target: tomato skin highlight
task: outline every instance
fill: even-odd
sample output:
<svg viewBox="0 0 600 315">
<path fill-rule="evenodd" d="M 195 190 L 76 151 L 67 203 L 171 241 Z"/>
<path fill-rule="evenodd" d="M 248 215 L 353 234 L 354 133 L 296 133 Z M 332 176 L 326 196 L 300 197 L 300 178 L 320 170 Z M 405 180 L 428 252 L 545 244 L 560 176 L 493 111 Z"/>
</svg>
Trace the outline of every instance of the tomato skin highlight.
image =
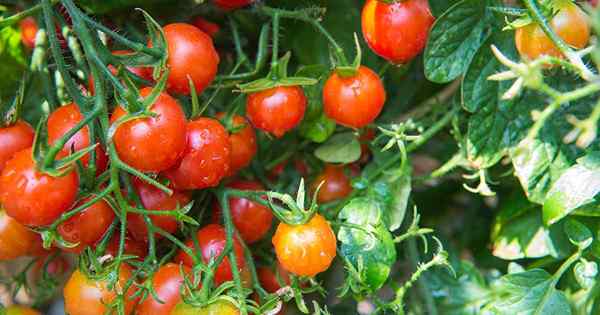
<svg viewBox="0 0 600 315">
<path fill-rule="evenodd" d="M 565 6 L 550 20 L 550 26 L 565 43 L 580 50 L 588 45 L 590 36 L 590 26 L 587 21 L 588 17 L 577 5 L 572 3 Z M 543 55 L 552 56 L 562 58 L 562 54 L 558 48 L 544 32 L 540 26 L 534 23 L 518 28 L 515 33 L 515 44 L 522 58 L 529 60 L 534 60 Z"/>
<path fill-rule="evenodd" d="M 137 178 L 133 178 L 132 182 L 139 196 L 141 202 L 144 207 L 149 210 L 175 210 L 179 207 L 182 208 L 188 204 L 191 200 L 191 193 L 177 190 L 173 190 L 173 195 L 169 195 L 157 188 Z M 142 215 L 137 213 L 128 213 L 128 223 L 127 228 L 134 239 L 148 243 L 148 235 L 146 223 Z M 149 217 L 153 224 L 163 230 L 169 233 L 173 233 L 177 231 L 178 227 L 178 222 L 173 216 L 157 215 L 150 215 Z M 161 234 L 155 233 L 155 238 L 160 238 Z"/>
<path fill-rule="evenodd" d="M 0 261 L 12 260 L 24 256 L 30 255 L 36 249 L 41 246 L 41 239 L 39 235 L 21 224 L 12 218 L 4 211 L 0 211 Z"/>
<path fill-rule="evenodd" d="M 190 190 L 188 189 L 200 189 L 217 186 L 221 180 L 229 173 L 231 162 L 231 146 L 228 133 L 219 121 L 211 118 L 202 117 L 187 123 L 187 146 L 178 165 L 163 173 L 171 182 L 176 189 Z"/>
<path fill-rule="evenodd" d="M 257 143 L 255 130 L 249 122 L 243 117 L 235 114 L 232 118 L 232 124 L 234 128 L 242 128 L 234 133 L 229 133 L 229 139 L 231 146 L 231 167 L 228 175 L 230 176 L 249 165 L 256 154 L 257 150 Z M 217 113 L 216 117 L 222 120 L 226 113 Z"/>
<path fill-rule="evenodd" d="M 79 186 L 79 181 L 76 171 L 70 170 L 61 177 L 53 177 L 39 172 L 33 160 L 31 149 L 26 149 L 16 154 L 6 165 L 0 177 L 0 201 L 8 215 L 24 225 L 37 227 L 51 224 L 55 220 L 65 211 L 71 207 L 75 201 Z"/>
<path fill-rule="evenodd" d="M 281 137 L 288 131 L 297 126 L 303 119 L 307 104 L 307 99 L 301 87 L 297 86 L 281 86 L 258 92 L 252 93 L 247 97 L 246 113 L 249 119 L 256 128 L 260 129 L 272 134 L 276 137 Z"/>
<path fill-rule="evenodd" d="M 115 216 L 114 212 L 110 205 L 102 199 L 60 224 L 57 229 L 58 232 L 65 241 L 72 243 L 80 243 L 75 247 L 62 249 L 65 251 L 75 253 L 81 253 L 86 247 L 91 246 L 100 240 L 114 220 Z M 77 204 L 84 204 L 92 198 L 86 198 Z"/>
<path fill-rule="evenodd" d="M 230 210 L 233 222 L 236 228 L 239 232 L 242 238 L 246 243 L 251 244 L 256 242 L 263 238 L 268 232 L 271 226 L 273 215 L 269 208 L 245 198 L 231 197 L 229 199 Z M 228 184 L 227 187 L 239 190 L 256 191 L 262 191 L 266 189 L 259 182 L 253 181 L 244 181 L 238 180 Z M 216 222 L 219 222 L 222 216 L 222 209 L 217 201 L 213 206 L 213 211 Z"/>
<path fill-rule="evenodd" d="M 12 158 L 15 153 L 31 147 L 33 143 L 35 132 L 33 128 L 25 121 L 19 120 L 14 124 L 0 129 L 0 172 L 2 171 L 6 163 Z"/>
<path fill-rule="evenodd" d="M 422 52 L 426 44 L 430 28 L 435 20 L 430 11 L 429 5 L 427 0 L 414 0 L 396 1 L 390 4 L 377 0 L 367 0 L 362 11 L 362 30 L 364 38 L 371 49 L 378 55 L 395 64 L 405 64 Z"/>
<path fill-rule="evenodd" d="M 370 69 L 362 65 L 353 77 L 342 77 L 335 71 L 326 82 L 323 91 L 323 108 L 326 115 L 337 123 L 344 126 L 354 128 L 361 128 L 373 122 L 382 111 L 386 98 L 386 94 L 385 89 L 378 75 Z"/>
<path fill-rule="evenodd" d="M 190 89 L 188 75 L 194 84 L 197 93 L 200 94 L 214 79 L 217 73 L 220 58 L 213 44 L 211 37 L 193 25 L 184 23 L 173 23 L 163 27 L 167 43 L 168 55 L 167 66 L 170 70 L 167 82 L 167 90 L 171 93 L 190 95 Z"/>
<path fill-rule="evenodd" d="M 157 301 L 151 294 L 147 296 L 145 300 L 140 303 L 136 308 L 136 315 L 155 315 L 170 314 L 174 308 L 182 299 L 180 293 L 180 289 L 184 283 L 184 279 L 181 273 L 180 265 L 172 263 L 167 263 L 159 268 L 154 274 L 152 278 L 152 285 L 155 292 L 160 301 Z M 181 266 L 186 275 L 192 279 L 192 269 L 186 266 Z"/>
<path fill-rule="evenodd" d="M 125 264 L 121 264 L 117 281 L 114 288 L 110 289 L 108 286 L 108 280 L 96 280 L 86 277 L 79 269 L 75 270 L 65 285 L 63 292 L 65 304 L 65 313 L 71 315 L 98 315 L 105 314 L 109 309 L 106 304 L 111 303 L 117 296 L 116 290 L 122 291 L 125 284 L 132 276 L 132 268 Z M 124 299 L 125 307 L 125 314 L 131 314 L 136 303 L 136 298 L 131 297 L 135 292 L 135 286 L 131 285 L 125 293 L 126 295 Z"/>
<path fill-rule="evenodd" d="M 21 41 L 24 46 L 29 49 L 33 49 L 35 47 L 37 31 L 38 31 L 38 26 L 36 20 L 30 16 L 25 18 L 19 22 L 19 26 L 21 33 Z"/>
<path fill-rule="evenodd" d="M 333 201 L 342 199 L 348 196 L 352 192 L 352 188 L 350 180 L 344 171 L 344 167 L 330 164 L 327 164 L 322 172 L 316 177 L 311 186 L 311 190 L 314 195 L 318 186 L 323 182 L 318 194 L 317 199 L 318 203 L 327 203 Z"/>
<path fill-rule="evenodd" d="M 300 276 L 313 276 L 328 269 L 336 254 L 336 238 L 334 233 L 328 222 L 321 215 L 317 214 L 305 225 L 291 226 L 282 222 L 279 225 L 272 240 L 278 260 L 282 267 L 287 271 Z"/>
<path fill-rule="evenodd" d="M 226 243 L 226 230 L 220 225 L 214 224 L 210 224 L 198 230 L 197 234 L 198 244 L 201 251 L 203 262 L 207 264 L 211 258 L 215 259 L 222 253 Z M 224 282 L 233 280 L 233 275 L 231 271 L 231 264 L 227 255 L 215 270 L 214 281 L 215 285 L 219 285 Z M 236 254 L 238 271 L 242 272 L 245 266 L 245 261 L 243 253 L 243 249 L 237 238 L 233 238 L 233 249 Z M 189 267 L 194 267 L 193 259 L 183 251 L 180 251 L 174 260 L 177 263 L 182 263 Z M 189 248 L 194 250 L 194 244 L 192 238 L 185 243 Z"/>
<path fill-rule="evenodd" d="M 143 172 L 158 172 L 168 169 L 177 163 L 186 146 L 186 117 L 181 107 L 176 100 L 166 93 L 161 93 L 154 104 L 150 107 L 151 111 L 157 115 L 153 117 L 140 118 L 128 121 L 117 127 L 113 140 L 119 157 L 127 164 Z M 111 123 L 115 122 L 126 114 L 124 107 L 118 106 L 111 117 Z M 142 88 L 139 93 L 143 97 L 147 97 L 151 92 L 152 88 Z"/>
<path fill-rule="evenodd" d="M 241 8 L 250 4 L 254 1 L 252 0 L 213 0 L 213 1 L 216 5 L 222 9 L 227 11 Z"/>
<path fill-rule="evenodd" d="M 171 315 L 238 315 L 242 313 L 238 310 L 235 306 L 228 302 L 219 300 L 207 306 L 201 308 L 190 305 L 183 302 L 179 303 L 174 309 L 171 313 Z"/>
</svg>

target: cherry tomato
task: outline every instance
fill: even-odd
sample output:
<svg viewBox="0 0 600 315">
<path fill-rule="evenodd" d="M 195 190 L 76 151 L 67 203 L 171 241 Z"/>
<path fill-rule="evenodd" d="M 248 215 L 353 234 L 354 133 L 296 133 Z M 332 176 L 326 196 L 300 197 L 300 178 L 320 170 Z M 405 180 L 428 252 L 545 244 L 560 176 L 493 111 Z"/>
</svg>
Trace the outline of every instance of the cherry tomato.
<svg viewBox="0 0 600 315">
<path fill-rule="evenodd" d="M 588 44 L 590 36 L 590 26 L 587 20 L 587 16 L 576 4 L 568 3 L 562 7 L 554 17 L 550 20 L 550 26 L 556 33 L 561 38 L 569 45 L 579 49 L 583 48 Z M 524 59 L 533 60 L 543 55 L 558 57 L 563 57 L 560 51 L 545 34 L 540 26 L 534 23 L 525 26 L 518 28 L 515 33 L 515 43 L 520 54 Z"/>
<path fill-rule="evenodd" d="M 52 256 L 59 250 L 54 250 L 52 251 L 46 251 L 46 253 L 38 257 L 33 269 L 35 272 L 36 279 L 40 279 L 44 271 L 49 275 L 55 277 L 59 277 L 63 275 L 68 271 L 70 267 L 70 263 L 65 255 L 59 253 L 55 256 Z"/>
<path fill-rule="evenodd" d="M 386 100 L 386 93 L 382 82 L 377 74 L 365 66 L 361 66 L 355 76 L 347 77 L 342 77 L 335 71 L 326 82 L 323 91 L 323 108 L 326 115 L 341 125 L 354 128 L 360 128 L 369 124 L 375 120 L 380 113 Z"/>
<path fill-rule="evenodd" d="M 41 244 L 41 239 L 39 235 L 19 223 L 7 215 L 5 211 L 0 211 L 0 261 L 10 260 L 31 254 L 36 244 Z"/>
<path fill-rule="evenodd" d="M 215 224 L 210 224 L 199 230 L 197 234 L 198 244 L 201 251 L 203 262 L 207 263 L 212 259 L 216 259 L 222 252 L 226 244 L 226 231 L 222 226 Z M 225 257 L 219 266 L 217 266 L 214 279 L 216 285 L 222 284 L 224 282 L 233 280 L 233 276 L 231 270 L 231 265 L 228 257 Z M 243 249 L 237 238 L 233 238 L 233 248 L 236 254 L 238 269 L 240 273 L 245 265 L 245 261 L 243 253 Z M 181 250 L 175 258 L 175 262 L 179 263 L 180 262 L 190 267 L 194 266 L 193 260 L 194 259 Z M 195 248 L 193 240 L 187 240 L 186 245 L 193 250 Z"/>
<path fill-rule="evenodd" d="M 17 121 L 16 123 L 8 127 L 0 128 L 0 172 L 3 170 L 4 166 L 13 156 L 16 153 L 32 146 L 35 134 L 33 128 L 27 123 L 23 121 Z"/>
<path fill-rule="evenodd" d="M 2 314 L 9 315 L 41 315 L 41 313 L 31 308 L 25 307 L 23 306 L 14 305 L 7 307 L 3 310 L 6 312 Z"/>
<path fill-rule="evenodd" d="M 250 94 L 247 99 L 247 103 L 246 112 L 249 119 L 255 127 L 263 130 L 272 134 L 276 137 L 281 137 L 288 131 L 297 126 L 303 118 L 307 104 L 307 99 L 301 87 L 297 86 L 286 87 L 282 86 Z"/>
<path fill-rule="evenodd" d="M 262 287 L 269 293 L 274 293 L 282 287 L 278 279 L 277 275 L 271 268 L 267 267 L 258 267 L 257 272 L 258 278 Z M 278 263 L 277 268 L 277 272 L 280 278 L 285 285 L 289 285 L 291 282 L 288 274 Z"/>
<path fill-rule="evenodd" d="M 194 84 L 197 94 L 201 93 L 215 78 L 220 60 L 218 54 L 213 45 L 211 37 L 196 27 L 192 25 L 184 23 L 174 23 L 166 26 L 163 29 L 167 41 L 168 55 L 167 66 L 170 70 L 167 82 L 167 88 L 170 93 L 175 93 L 189 95 L 190 89 L 188 77 L 190 77 Z"/>
<path fill-rule="evenodd" d="M 219 7 L 224 10 L 232 10 L 236 9 L 241 8 L 250 4 L 254 1 L 252 0 L 213 0 L 215 4 Z"/>
<path fill-rule="evenodd" d="M 36 20 L 31 16 L 25 18 L 19 22 L 19 26 L 21 33 L 21 41 L 24 46 L 32 50 L 35 46 L 36 38 L 38 27 Z"/>
<path fill-rule="evenodd" d="M 60 216 L 63 212 L 71 207 L 75 201 L 79 186 L 79 180 L 76 172 L 72 170 L 67 171 L 62 177 L 53 177 L 38 171 L 34 162 L 31 149 L 27 149 L 17 153 L 6 165 L 0 177 L 0 201 L 8 215 L 22 224 L 37 227 L 50 224 Z"/>
<path fill-rule="evenodd" d="M 269 208 L 245 198 L 230 197 L 229 202 L 233 222 L 240 234 L 243 240 L 247 243 L 251 244 L 263 238 L 267 233 L 271 226 L 273 216 Z M 258 182 L 254 181 L 242 181 L 238 180 L 228 184 L 227 187 L 239 190 L 256 191 L 261 191 L 266 189 Z M 220 221 L 221 213 L 221 208 L 218 203 L 215 203 L 213 208 L 216 221 Z"/>
<path fill-rule="evenodd" d="M 110 205 L 105 201 L 101 199 L 89 207 L 78 213 L 59 225 L 57 231 L 65 241 L 79 245 L 72 248 L 64 248 L 65 251 L 76 253 L 81 253 L 86 247 L 91 246 L 100 240 L 114 220 L 115 216 L 114 212 Z M 92 198 L 86 198 L 77 204 L 76 207 L 89 201 Z"/>
<path fill-rule="evenodd" d="M 229 135 L 229 140 L 231 144 L 231 166 L 229 175 L 233 175 L 238 171 L 248 166 L 256 154 L 257 150 L 256 134 L 253 128 L 244 117 L 235 114 L 232 118 L 232 127 L 237 130 Z M 221 120 L 225 117 L 225 113 L 219 113 L 215 116 Z"/>
<path fill-rule="evenodd" d="M 48 139 L 51 144 L 55 143 L 63 136 L 85 118 L 80 111 L 79 107 L 73 103 L 70 104 L 62 106 L 57 109 L 49 115 L 47 124 L 48 130 Z M 63 152 L 67 154 L 84 149 L 90 146 L 90 138 L 88 125 L 81 129 L 67 141 L 63 147 Z M 97 176 L 107 169 L 108 158 L 105 152 L 99 144 L 95 149 L 96 157 Z M 88 152 L 81 160 L 84 166 L 88 166 L 90 155 Z"/>
<path fill-rule="evenodd" d="M 121 264 L 119 271 L 118 279 L 113 287 L 109 288 L 109 279 L 95 279 L 89 278 L 78 269 L 74 271 L 64 288 L 63 295 L 64 293 L 65 310 L 66 314 L 73 315 L 98 315 L 110 313 L 108 305 L 116 299 L 118 293 L 122 293 L 127 282 L 132 276 L 132 268 L 125 264 Z M 132 297 L 136 291 L 136 287 L 132 284 L 125 293 L 124 304 L 125 314 L 131 314 L 136 303 L 136 298 Z"/>
<path fill-rule="evenodd" d="M 193 25 L 199 29 L 213 38 L 215 38 L 219 32 L 220 28 L 218 24 L 209 21 L 201 17 L 197 17 L 192 21 L 192 25 Z"/>
<path fill-rule="evenodd" d="M 316 177 L 311 186 L 311 191 L 314 193 L 319 185 L 323 183 L 318 193 L 317 200 L 320 203 L 327 203 L 333 201 L 342 199 L 349 195 L 352 191 L 352 188 L 350 180 L 344 171 L 344 167 L 330 164 L 327 164 L 322 172 Z"/>
<path fill-rule="evenodd" d="M 148 244 L 144 242 L 135 240 L 129 235 L 126 235 L 124 246 L 124 254 L 128 255 L 135 256 L 140 260 L 142 260 L 146 257 L 148 250 Z M 118 253 L 120 239 L 120 235 L 119 231 L 115 231 L 108 243 L 106 247 L 105 253 L 114 257 L 116 257 Z"/>
<path fill-rule="evenodd" d="M 197 307 L 181 302 L 177 305 L 171 313 L 171 315 L 237 315 L 241 314 L 239 310 L 232 304 L 223 300 L 219 300 L 213 303 L 212 303 L 207 306 L 203 307 Z"/>
<path fill-rule="evenodd" d="M 201 189 L 218 185 L 222 178 L 226 176 L 229 172 L 231 160 L 231 145 L 229 140 L 229 136 L 225 128 L 216 119 L 202 117 L 187 123 L 187 146 L 178 165 L 164 173 L 167 178 L 170 179 L 174 187 L 178 189 Z"/>
<path fill-rule="evenodd" d="M 117 127 L 113 140 L 120 158 L 126 163 L 140 171 L 149 172 L 158 172 L 169 168 L 175 165 L 181 156 L 186 146 L 186 117 L 178 102 L 168 94 L 162 92 L 150 109 L 156 116 L 136 119 L 128 121 Z M 125 109 L 118 105 L 111 118 L 111 123 L 115 122 L 126 114 Z M 152 88 L 142 88 L 139 93 L 143 97 L 147 97 L 151 92 Z"/>
<path fill-rule="evenodd" d="M 387 3 L 379 0 L 367 0 L 362 11 L 362 30 L 366 41 L 371 49 L 380 56 L 395 64 L 403 64 L 408 62 L 421 52 L 425 47 L 430 29 L 434 21 L 427 0 L 415 0 L 395 1 L 391 3 Z"/>
<path fill-rule="evenodd" d="M 284 223 L 280 223 L 272 239 L 276 254 L 279 262 L 284 269 L 299 276 L 313 276 L 328 269 L 336 254 L 336 238 L 334 233 L 328 222 L 321 215 L 316 214 L 308 223 L 296 226 L 292 226 Z"/>
<path fill-rule="evenodd" d="M 155 300 L 154 296 L 150 295 L 141 303 L 136 308 L 136 315 L 156 315 L 171 314 L 172 309 L 182 300 L 181 295 L 181 288 L 184 283 L 184 279 L 181 273 L 180 265 L 172 263 L 168 263 L 159 268 L 154 274 L 152 278 L 152 286 L 159 300 Z M 181 266 L 183 270 L 192 282 L 192 272 L 190 268 L 186 266 Z"/>
<path fill-rule="evenodd" d="M 174 210 L 186 206 L 191 200 L 191 196 L 189 192 L 174 190 L 170 196 L 154 186 L 147 183 L 135 177 L 132 182 L 137 192 L 143 207 L 149 210 Z M 147 227 L 142 214 L 129 213 L 127 227 L 133 238 L 137 240 L 147 242 L 148 237 Z M 148 216 L 154 225 L 169 233 L 173 233 L 177 231 L 178 226 L 178 222 L 173 216 L 155 215 Z M 161 237 L 156 232 L 154 237 Z"/>
</svg>

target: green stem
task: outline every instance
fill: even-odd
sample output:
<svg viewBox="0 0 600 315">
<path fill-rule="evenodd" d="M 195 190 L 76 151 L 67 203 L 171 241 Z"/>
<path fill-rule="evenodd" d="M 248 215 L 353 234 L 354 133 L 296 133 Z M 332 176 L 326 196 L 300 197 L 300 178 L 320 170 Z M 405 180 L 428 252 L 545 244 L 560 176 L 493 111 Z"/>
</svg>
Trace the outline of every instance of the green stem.
<svg viewBox="0 0 600 315">
<path fill-rule="evenodd" d="M 42 4 L 38 4 L 33 6 L 26 10 L 22 11 L 4 19 L 0 20 L 0 29 L 3 29 L 5 27 L 13 25 L 19 22 L 25 18 L 29 16 L 31 16 L 38 13 L 43 7 L 43 2 Z M 61 0 L 51 0 L 49 4 L 53 5 L 59 2 Z"/>
</svg>

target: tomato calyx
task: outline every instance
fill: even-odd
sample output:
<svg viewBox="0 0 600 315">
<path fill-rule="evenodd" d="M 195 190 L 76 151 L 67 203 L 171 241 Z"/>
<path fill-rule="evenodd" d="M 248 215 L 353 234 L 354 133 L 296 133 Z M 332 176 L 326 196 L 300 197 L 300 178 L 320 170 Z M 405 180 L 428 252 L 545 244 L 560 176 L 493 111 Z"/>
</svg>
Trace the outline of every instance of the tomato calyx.
<svg viewBox="0 0 600 315">
<path fill-rule="evenodd" d="M 267 192 L 268 203 L 272 210 L 274 215 L 281 221 L 291 226 L 303 225 L 310 221 L 317 212 L 318 205 L 317 202 L 317 195 L 323 184 L 323 182 L 319 183 L 311 200 L 310 206 L 306 210 L 305 203 L 306 194 L 304 180 L 303 177 L 300 182 L 295 200 L 291 195 L 278 193 L 273 191 Z M 277 205 L 274 201 L 276 200 L 288 207 L 286 208 Z"/>
<path fill-rule="evenodd" d="M 362 50 L 359 42 L 357 33 L 354 33 L 355 44 L 356 48 L 356 55 L 354 61 L 349 65 L 345 63 L 346 58 L 342 55 L 342 59 L 338 56 L 335 58 L 331 58 L 336 62 L 335 69 L 336 73 L 341 77 L 352 77 L 356 75 L 361 65 L 362 55 Z M 336 54 L 333 55 L 336 56 Z"/>
</svg>

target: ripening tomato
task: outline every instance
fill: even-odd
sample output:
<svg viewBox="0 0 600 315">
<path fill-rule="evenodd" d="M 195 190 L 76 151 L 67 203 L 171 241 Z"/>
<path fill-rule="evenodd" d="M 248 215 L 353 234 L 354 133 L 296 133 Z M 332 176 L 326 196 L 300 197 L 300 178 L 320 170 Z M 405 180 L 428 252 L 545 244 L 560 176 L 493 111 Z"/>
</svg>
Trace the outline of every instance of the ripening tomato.
<svg viewBox="0 0 600 315">
<path fill-rule="evenodd" d="M 550 21 L 550 26 L 556 33 L 561 38 L 569 45 L 578 49 L 582 49 L 588 44 L 590 36 L 590 28 L 587 15 L 576 4 L 567 2 Z M 525 26 L 518 28 L 515 33 L 515 43 L 520 54 L 524 59 L 533 60 L 543 55 L 558 57 L 563 57 L 560 51 L 547 36 L 539 25 L 532 23 Z"/>
<path fill-rule="evenodd" d="M 134 256 L 136 256 L 138 260 L 142 260 L 146 257 L 148 250 L 148 244 L 144 242 L 135 240 L 128 234 L 126 234 L 124 245 L 124 254 Z M 118 253 L 120 239 L 120 235 L 119 231 L 115 231 L 108 243 L 106 247 L 105 254 L 110 255 L 116 257 Z"/>
<path fill-rule="evenodd" d="M 289 285 L 291 283 L 289 275 L 278 263 L 277 267 L 277 271 L 278 275 L 274 272 L 272 268 L 266 267 L 257 267 L 257 275 L 261 285 L 268 293 L 274 293 L 282 287 L 279 281 L 278 276 L 282 280 L 285 285 Z"/>
<path fill-rule="evenodd" d="M 254 1 L 252 0 L 213 0 L 215 4 L 224 10 L 232 10 L 236 9 L 241 8 L 250 4 Z"/>
<path fill-rule="evenodd" d="M 16 153 L 32 146 L 35 134 L 34 129 L 26 122 L 19 120 L 14 124 L 0 129 L 0 172 L 3 170 L 4 166 L 13 156 Z"/>
<path fill-rule="evenodd" d="M 123 298 L 125 313 L 127 315 L 131 314 L 138 298 L 133 296 L 137 290 L 133 283 L 128 287 L 126 292 L 124 292 L 126 283 L 132 276 L 132 268 L 125 264 L 121 264 L 119 270 L 118 279 L 113 287 L 109 287 L 109 279 L 94 279 L 87 277 L 80 269 L 75 270 L 65 285 L 63 293 L 64 294 L 65 310 L 66 314 L 73 315 L 95 315 L 108 314 L 110 310 L 108 306 L 117 297 L 117 293 L 127 295 Z"/>
<path fill-rule="evenodd" d="M 70 169 L 62 177 L 52 177 L 37 170 L 30 148 L 17 153 L 6 165 L 0 177 L 0 201 L 8 215 L 22 224 L 36 227 L 48 225 L 58 218 L 61 214 L 72 206 L 75 201 L 79 186 L 79 180 L 76 172 Z"/>
<path fill-rule="evenodd" d="M 117 127 L 113 140 L 119 157 L 127 164 L 143 172 L 157 172 L 168 169 L 176 164 L 186 147 L 186 117 L 179 103 L 167 93 L 161 93 L 150 109 L 156 116 L 136 119 L 128 121 Z M 118 106 L 111 117 L 111 124 L 127 114 L 123 107 Z M 143 98 L 151 94 L 152 88 L 141 88 L 140 94 Z"/>
<path fill-rule="evenodd" d="M 249 119 L 255 127 L 263 130 L 272 134 L 276 137 L 281 137 L 288 131 L 297 126 L 303 118 L 307 104 L 307 99 L 301 87 L 297 86 L 281 86 L 250 94 L 247 99 L 246 112 Z"/>
<path fill-rule="evenodd" d="M 80 111 L 79 107 L 74 102 L 60 107 L 54 111 L 49 115 L 47 123 L 49 144 L 53 144 L 84 119 L 84 117 Z M 67 154 L 84 149 L 90 146 L 90 135 L 88 125 L 81 129 L 67 141 L 63 147 L 63 151 Z M 98 175 L 107 169 L 108 158 L 105 152 L 99 143 L 95 150 L 96 156 L 95 156 Z M 85 167 L 87 166 L 91 155 L 89 153 L 80 159 Z"/>
<path fill-rule="evenodd" d="M 32 50 L 35 46 L 36 38 L 38 27 L 36 20 L 30 16 L 25 18 L 19 22 L 19 26 L 21 33 L 21 41 L 24 46 Z"/>
<path fill-rule="evenodd" d="M 78 245 L 72 248 L 64 248 L 66 252 L 81 253 L 87 247 L 95 244 L 100 240 L 114 220 L 115 216 L 113 209 L 105 200 L 101 199 L 87 208 L 60 224 L 57 229 L 58 232 L 65 241 Z M 92 197 L 84 199 L 75 206 L 76 207 L 89 201 Z"/>
<path fill-rule="evenodd" d="M 354 128 L 360 128 L 369 124 L 375 120 L 380 113 L 386 100 L 386 94 L 385 89 L 378 75 L 370 69 L 362 65 L 354 76 L 346 77 L 342 77 L 335 71 L 325 83 L 323 91 L 323 109 L 326 115 L 341 125 Z"/>
<path fill-rule="evenodd" d="M 317 200 L 320 203 L 326 203 L 342 199 L 349 195 L 352 191 L 352 188 L 350 180 L 346 174 L 343 166 L 338 166 L 330 164 L 327 164 L 322 172 L 316 177 L 311 186 L 311 191 L 314 193 L 319 185 L 323 183 L 318 193 Z"/>
<path fill-rule="evenodd" d="M 280 223 L 272 239 L 276 254 L 279 262 L 284 269 L 299 276 L 313 276 L 328 269 L 336 254 L 336 238 L 334 233 L 328 222 L 321 215 L 317 214 L 307 223 L 302 225 L 292 226 L 285 223 Z"/>
<path fill-rule="evenodd" d="M 193 281 L 191 268 L 184 266 L 172 263 L 167 263 L 159 268 L 152 277 L 152 285 L 158 299 L 157 301 L 153 295 L 148 295 L 145 300 L 140 303 L 136 308 L 136 315 L 158 315 L 171 314 L 172 309 L 182 300 L 181 295 L 181 288 L 184 283 L 184 278 L 181 273 L 182 269 L 191 281 Z"/>
<path fill-rule="evenodd" d="M 247 243 L 251 244 L 263 238 L 270 229 L 273 217 L 270 209 L 264 206 L 245 198 L 231 197 L 229 200 L 230 210 L 233 222 L 240 234 L 243 240 Z M 238 180 L 228 184 L 227 187 L 239 190 L 256 191 L 262 191 L 266 189 L 259 182 L 253 181 L 244 181 Z M 214 216 L 216 222 L 220 221 L 221 215 L 221 208 L 218 203 L 215 203 L 213 208 Z"/>
<path fill-rule="evenodd" d="M 6 311 L 2 314 L 7 315 L 41 315 L 41 313 L 31 308 L 25 307 L 23 306 L 13 305 L 8 307 L 7 307 L 3 310 Z"/>
<path fill-rule="evenodd" d="M 238 308 L 229 302 L 222 300 L 217 300 L 216 302 L 212 303 L 207 306 L 203 307 L 197 307 L 181 302 L 175 307 L 171 313 L 171 315 L 237 315 L 241 314 Z"/>
<path fill-rule="evenodd" d="M 187 146 L 178 165 L 164 173 L 176 189 L 200 189 L 217 186 L 223 177 L 225 177 L 229 172 L 231 160 L 231 146 L 227 130 L 223 127 L 219 121 L 211 118 L 201 117 L 187 123 Z"/>
<path fill-rule="evenodd" d="M 163 29 L 167 43 L 168 55 L 167 66 L 170 70 L 167 82 L 167 88 L 170 93 L 175 93 L 189 95 L 190 89 L 188 77 L 192 79 L 197 93 L 200 94 L 215 78 L 220 60 L 218 54 L 213 45 L 211 37 L 196 27 L 192 25 L 184 23 L 174 23 L 165 26 Z"/>
<path fill-rule="evenodd" d="M 215 38 L 219 32 L 220 28 L 218 24 L 209 21 L 201 17 L 197 17 L 192 21 L 192 25 L 193 25 L 213 38 Z"/>
<path fill-rule="evenodd" d="M 216 259 L 222 252 L 226 244 L 226 231 L 222 226 L 215 224 L 211 224 L 204 227 L 197 232 L 197 238 L 203 262 L 207 263 L 212 259 Z M 225 257 L 221 263 L 216 269 L 214 278 L 215 286 L 234 279 L 231 270 L 231 265 L 228 257 Z M 241 272 L 245 265 L 245 261 L 243 253 L 243 249 L 238 239 L 234 237 L 233 242 L 233 249 L 236 254 L 238 270 Z M 175 262 L 184 264 L 190 267 L 194 267 L 193 259 L 181 250 L 175 258 Z M 185 244 L 194 251 L 194 245 L 193 240 L 189 239 Z"/>
<path fill-rule="evenodd" d="M 185 207 L 191 200 L 191 194 L 188 192 L 173 190 L 173 194 L 169 195 L 152 185 L 141 180 L 136 177 L 132 181 L 142 204 L 147 210 L 157 210 L 159 211 L 174 210 Z M 128 219 L 127 228 L 134 239 L 146 242 L 148 241 L 148 233 L 146 224 L 144 220 L 143 215 L 135 213 L 128 213 Z M 178 222 L 173 216 L 157 215 L 148 216 L 155 226 L 169 233 L 173 233 L 177 231 L 178 226 Z M 155 233 L 155 237 L 159 238 L 161 234 Z"/>
<path fill-rule="evenodd" d="M 28 255 L 32 253 L 32 249 L 41 243 L 41 238 L 38 234 L 30 230 L 12 218 L 8 216 L 5 212 L 0 210 L 0 261 L 9 260 Z"/>
<path fill-rule="evenodd" d="M 253 128 L 245 118 L 235 114 L 232 118 L 232 127 L 236 130 L 228 136 L 231 144 L 231 166 L 229 175 L 233 175 L 238 171 L 248 166 L 256 154 L 257 150 L 256 134 Z M 221 120 L 225 117 L 225 113 L 219 113 L 215 116 Z"/>
<path fill-rule="evenodd" d="M 421 52 L 425 47 L 430 29 L 434 21 L 427 0 L 415 0 L 395 1 L 391 3 L 387 3 L 379 0 L 367 0 L 362 11 L 362 29 L 364 37 L 369 46 L 375 53 L 391 62 L 395 64 L 403 64 L 408 62 Z"/>
</svg>

